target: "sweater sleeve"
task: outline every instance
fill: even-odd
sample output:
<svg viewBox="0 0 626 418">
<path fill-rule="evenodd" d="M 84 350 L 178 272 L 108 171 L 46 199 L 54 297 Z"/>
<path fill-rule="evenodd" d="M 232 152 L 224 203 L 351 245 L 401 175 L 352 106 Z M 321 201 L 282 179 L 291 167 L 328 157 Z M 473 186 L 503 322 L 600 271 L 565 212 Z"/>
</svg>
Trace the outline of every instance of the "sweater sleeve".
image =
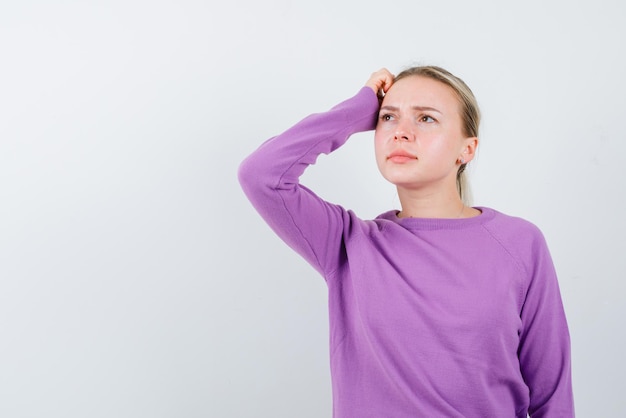
<svg viewBox="0 0 626 418">
<path fill-rule="evenodd" d="M 542 234 L 537 229 L 537 234 L 529 249 L 534 265 L 528 266 L 531 279 L 521 312 L 522 326 L 520 337 L 519 356 L 521 371 L 530 391 L 529 415 L 533 418 L 574 418 L 574 411 L 571 372 L 570 338 L 554 266 L 546 244 Z"/>
<path fill-rule="evenodd" d="M 370 88 L 364 86 L 356 95 L 325 112 L 311 115 L 283 133 L 267 141 L 243 161 L 239 168 L 239 180 L 245 193 L 255 208 L 275 232 L 289 245 L 325 276 L 337 267 L 341 256 L 342 236 L 347 217 L 345 211 L 339 206 L 324 201 L 299 183 L 299 178 L 308 166 L 314 164 L 320 153 L 328 154 L 343 145 L 352 134 L 374 129 L 379 109 L 378 99 Z"/>
</svg>

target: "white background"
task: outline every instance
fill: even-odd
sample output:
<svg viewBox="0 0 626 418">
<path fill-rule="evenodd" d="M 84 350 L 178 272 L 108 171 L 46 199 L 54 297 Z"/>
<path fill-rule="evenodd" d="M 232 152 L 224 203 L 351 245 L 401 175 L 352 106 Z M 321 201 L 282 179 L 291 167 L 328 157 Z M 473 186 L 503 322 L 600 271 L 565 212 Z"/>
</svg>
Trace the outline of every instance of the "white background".
<svg viewBox="0 0 626 418">
<path fill-rule="evenodd" d="M 578 417 L 626 417 L 624 393 L 626 230 L 624 118 L 626 114 L 625 3 L 619 0 L 502 2 L 498 1 L 238 1 L 222 2 L 182 0 L 32 1 L 4 1 L 0 7 L 0 417 L 330 417 L 331 408 L 325 284 L 320 276 L 272 234 L 245 199 L 236 180 L 237 164 L 263 141 L 309 114 L 324 110 L 354 94 L 375 70 L 384 66 L 396 72 L 412 64 L 440 64 L 464 79 L 476 93 L 484 114 L 480 154 L 470 171 L 476 203 L 526 218 L 542 228 L 555 260 L 572 335 L 574 384 Z M 359 134 L 333 156 L 321 158 L 303 180 L 323 197 L 352 209 L 365 218 L 398 206 L 393 188 L 382 180 L 375 167 L 371 134 Z"/>
</svg>

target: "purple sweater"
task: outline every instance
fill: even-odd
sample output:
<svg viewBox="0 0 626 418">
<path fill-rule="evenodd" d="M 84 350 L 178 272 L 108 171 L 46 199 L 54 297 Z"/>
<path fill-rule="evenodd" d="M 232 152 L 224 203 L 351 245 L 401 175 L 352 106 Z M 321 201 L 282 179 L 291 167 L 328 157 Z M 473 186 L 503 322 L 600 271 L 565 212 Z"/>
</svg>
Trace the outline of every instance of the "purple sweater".
<svg viewBox="0 0 626 418">
<path fill-rule="evenodd" d="M 481 206 L 482 215 L 466 219 L 398 219 L 394 210 L 371 220 L 362 220 L 352 212 L 325 201 L 298 182 L 301 174 L 322 153 L 329 153 L 342 146 L 351 134 L 374 129 L 378 112 L 378 99 L 370 88 L 363 88 L 356 96 L 323 113 L 311 115 L 277 137 L 268 140 L 242 163 L 238 176 L 248 198 L 275 232 L 325 277 L 329 291 L 330 349 L 334 418 L 475 417 L 574 417 L 569 335 L 553 263 L 541 232 L 533 224 Z"/>
</svg>

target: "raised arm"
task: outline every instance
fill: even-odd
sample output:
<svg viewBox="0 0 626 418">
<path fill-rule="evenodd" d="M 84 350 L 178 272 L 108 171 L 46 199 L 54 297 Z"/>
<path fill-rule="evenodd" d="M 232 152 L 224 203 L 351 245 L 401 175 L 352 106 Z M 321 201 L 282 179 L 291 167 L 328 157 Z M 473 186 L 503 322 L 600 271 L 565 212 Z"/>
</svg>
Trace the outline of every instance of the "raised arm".
<svg viewBox="0 0 626 418">
<path fill-rule="evenodd" d="M 342 255 L 342 235 L 350 215 L 339 206 L 326 202 L 298 182 L 299 178 L 308 166 L 314 164 L 320 153 L 328 154 L 344 144 L 352 134 L 374 129 L 379 109 L 379 101 L 376 93 L 387 91 L 394 77 L 380 74 L 375 80 L 371 79 L 356 95 L 325 112 L 311 115 L 283 133 L 267 141 L 243 161 L 239 169 L 239 180 L 246 195 L 259 213 L 276 233 L 291 247 L 299 253 L 321 273 L 325 276 L 337 267 Z"/>
</svg>

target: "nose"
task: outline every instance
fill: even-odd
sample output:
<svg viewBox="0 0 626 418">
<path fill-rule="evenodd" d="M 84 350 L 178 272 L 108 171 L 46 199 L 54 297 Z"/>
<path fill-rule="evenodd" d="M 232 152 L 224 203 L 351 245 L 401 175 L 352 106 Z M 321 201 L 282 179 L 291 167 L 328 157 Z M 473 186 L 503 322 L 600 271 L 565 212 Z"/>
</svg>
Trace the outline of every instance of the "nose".
<svg viewBox="0 0 626 418">
<path fill-rule="evenodd" d="M 397 130 L 394 136 L 394 141 L 408 141 L 408 137 L 405 133 Z"/>
<path fill-rule="evenodd" d="M 393 140 L 397 142 L 398 141 L 403 141 L 407 142 L 412 140 L 413 136 L 412 132 L 406 126 L 400 125 L 398 125 L 396 130 L 394 134 Z"/>
<path fill-rule="evenodd" d="M 399 117 L 395 125 L 395 130 L 393 138 L 393 142 L 408 142 L 414 140 L 412 121 L 408 118 L 403 117 Z"/>
</svg>

